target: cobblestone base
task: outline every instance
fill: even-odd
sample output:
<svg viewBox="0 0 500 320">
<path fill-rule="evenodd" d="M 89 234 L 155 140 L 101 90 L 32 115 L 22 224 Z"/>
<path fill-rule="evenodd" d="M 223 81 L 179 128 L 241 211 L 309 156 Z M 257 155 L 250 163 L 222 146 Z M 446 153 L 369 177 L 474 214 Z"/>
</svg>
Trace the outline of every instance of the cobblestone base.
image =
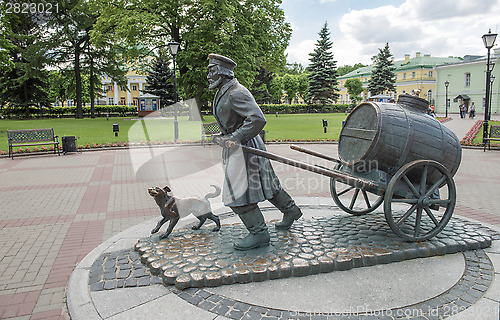
<svg viewBox="0 0 500 320">
<path fill-rule="evenodd" d="M 271 242 L 269 247 L 242 252 L 233 249 L 233 240 L 244 237 L 247 232 L 242 224 L 224 225 L 220 232 L 216 233 L 205 230 L 194 230 L 181 229 L 171 234 L 169 238 L 161 241 L 156 236 L 139 240 L 135 247 L 141 257 L 141 261 L 149 267 L 151 273 L 161 276 L 165 284 L 174 284 L 179 290 L 191 287 L 212 287 L 228 284 L 254 282 L 280 278 L 308 276 L 314 274 L 348 270 L 353 268 L 453 253 L 476 249 L 485 248 L 491 245 L 492 235 L 483 226 L 460 220 L 456 218 L 452 219 L 441 233 L 430 240 L 423 242 L 406 242 L 393 233 L 382 215 L 369 215 L 358 217 L 339 215 L 330 217 L 317 217 L 309 220 L 303 219 L 298 220 L 289 231 L 280 231 L 270 226 Z"/>
<path fill-rule="evenodd" d="M 483 250 L 472 250 L 463 253 L 465 264 L 465 270 L 460 280 L 451 288 L 439 295 L 429 300 L 400 308 L 383 310 L 375 310 L 363 313 L 354 311 L 348 314 L 322 313 L 311 314 L 295 310 L 286 310 L 264 307 L 243 302 L 217 294 L 212 293 L 209 288 L 191 288 L 183 290 L 172 288 L 172 292 L 194 306 L 231 319 L 343 319 L 441 319 L 459 313 L 476 303 L 488 289 L 493 280 L 494 272 L 491 262 Z M 135 287 L 161 283 L 162 279 L 158 276 L 152 275 L 140 261 L 140 255 L 132 249 L 128 249 L 104 254 L 95 261 L 91 269 L 90 282 L 91 291 L 111 290 L 116 288 Z M 495 240 L 500 240 L 500 235 L 494 235 Z"/>
</svg>

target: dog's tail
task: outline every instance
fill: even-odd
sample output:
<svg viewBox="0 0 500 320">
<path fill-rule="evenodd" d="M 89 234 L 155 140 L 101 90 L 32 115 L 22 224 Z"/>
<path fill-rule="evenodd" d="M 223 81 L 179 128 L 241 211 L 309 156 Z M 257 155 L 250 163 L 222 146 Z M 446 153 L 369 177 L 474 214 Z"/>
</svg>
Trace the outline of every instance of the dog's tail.
<svg viewBox="0 0 500 320">
<path fill-rule="evenodd" d="M 221 193 L 221 189 L 220 187 L 215 185 L 210 185 L 215 188 L 215 192 L 211 193 L 209 193 L 204 197 L 207 201 L 210 198 L 214 198 L 220 195 Z"/>
</svg>

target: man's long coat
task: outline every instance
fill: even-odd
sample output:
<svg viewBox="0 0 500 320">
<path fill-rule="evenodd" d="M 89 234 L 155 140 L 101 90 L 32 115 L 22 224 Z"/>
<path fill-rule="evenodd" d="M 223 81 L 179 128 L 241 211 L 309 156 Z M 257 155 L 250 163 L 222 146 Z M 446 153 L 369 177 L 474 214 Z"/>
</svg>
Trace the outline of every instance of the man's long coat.
<svg viewBox="0 0 500 320">
<path fill-rule="evenodd" d="M 225 173 L 225 178 L 223 192 L 223 201 L 226 206 L 235 207 L 253 204 L 272 198 L 281 190 L 281 185 L 271 165 L 270 160 L 244 151 L 240 148 L 223 148 L 223 161 Z M 259 134 L 265 125 L 266 121 L 264 115 L 250 92 L 234 78 L 217 91 L 213 104 L 214 115 L 224 136 L 230 136 L 242 145 L 266 151 L 264 143 Z"/>
</svg>

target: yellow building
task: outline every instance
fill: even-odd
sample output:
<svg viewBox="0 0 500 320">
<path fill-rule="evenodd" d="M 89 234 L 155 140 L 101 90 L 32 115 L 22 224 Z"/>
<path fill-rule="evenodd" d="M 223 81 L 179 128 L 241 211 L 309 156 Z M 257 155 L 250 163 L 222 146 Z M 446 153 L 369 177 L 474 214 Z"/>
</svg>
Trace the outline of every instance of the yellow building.
<svg viewBox="0 0 500 320">
<path fill-rule="evenodd" d="M 126 75 L 127 81 L 126 87 L 118 86 L 118 84 L 112 82 L 111 78 L 105 76 L 101 78 L 103 85 L 103 95 L 99 102 L 100 105 L 125 105 L 129 106 L 133 105 L 138 106 L 138 101 L 137 97 L 141 95 L 143 90 L 147 87 L 146 78 L 148 73 L 138 71 L 130 65 L 129 70 Z M 151 64 L 155 58 L 150 57 L 142 59 L 141 64 Z"/>
<path fill-rule="evenodd" d="M 405 54 L 405 59 L 394 61 L 395 71 L 395 80 L 396 92 L 384 92 L 385 95 L 391 96 L 396 100 L 399 95 L 407 93 L 412 94 L 419 89 L 421 98 L 428 100 L 432 105 L 436 97 L 436 71 L 435 69 L 436 65 L 440 65 L 459 62 L 463 60 L 462 58 L 450 57 L 445 58 L 439 57 L 432 57 L 429 53 L 422 56 L 420 52 L 416 52 L 415 58 L 410 58 L 409 54 Z M 374 67 L 374 65 L 360 68 L 338 78 L 339 83 L 340 95 L 339 99 L 336 103 L 350 103 L 350 99 L 347 90 L 344 86 L 346 80 L 354 78 L 360 79 L 365 90 L 362 94 L 362 99 L 365 101 L 369 99 L 370 93 L 367 91 L 368 83 L 371 78 L 371 73 Z"/>
</svg>

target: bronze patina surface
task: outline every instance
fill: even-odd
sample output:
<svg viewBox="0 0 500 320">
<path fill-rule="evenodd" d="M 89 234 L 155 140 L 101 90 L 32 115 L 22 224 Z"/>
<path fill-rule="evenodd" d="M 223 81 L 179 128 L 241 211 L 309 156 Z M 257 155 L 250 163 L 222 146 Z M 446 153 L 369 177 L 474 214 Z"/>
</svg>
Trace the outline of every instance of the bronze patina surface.
<svg viewBox="0 0 500 320">
<path fill-rule="evenodd" d="M 392 232 L 382 215 L 373 214 L 359 217 L 340 215 L 298 220 L 288 232 L 270 228 L 271 239 L 270 246 L 243 252 L 235 250 L 232 245 L 232 239 L 241 237 L 248 232 L 242 224 L 223 225 L 219 233 L 201 230 L 180 229 L 172 233 L 170 238 L 159 241 L 157 236 L 141 239 L 134 247 L 151 272 L 162 277 L 164 284 L 174 285 L 179 289 L 194 287 L 210 287 L 236 283 L 255 282 L 294 276 L 298 277 L 330 272 L 348 270 L 353 268 L 401 261 L 416 258 L 421 258 L 489 247 L 493 236 L 483 226 L 459 219 L 453 218 L 442 232 L 430 240 L 422 242 L 406 242 Z M 328 208 L 322 205 L 321 209 Z"/>
</svg>

